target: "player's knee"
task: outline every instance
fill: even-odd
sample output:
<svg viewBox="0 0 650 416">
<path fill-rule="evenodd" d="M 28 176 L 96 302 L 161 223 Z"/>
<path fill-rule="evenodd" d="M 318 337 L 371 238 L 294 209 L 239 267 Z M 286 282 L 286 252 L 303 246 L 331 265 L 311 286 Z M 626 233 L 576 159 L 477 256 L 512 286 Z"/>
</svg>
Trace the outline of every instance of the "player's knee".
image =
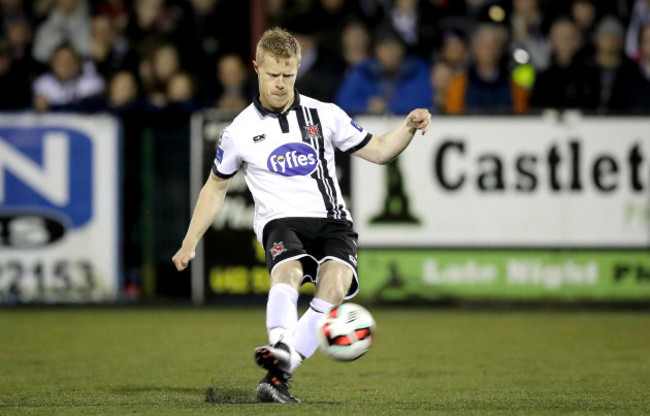
<svg viewBox="0 0 650 416">
<path fill-rule="evenodd" d="M 277 266 L 273 273 L 271 277 L 271 285 L 281 283 L 289 285 L 293 287 L 298 290 L 303 277 L 303 271 L 300 262 L 296 261 L 291 261 Z"/>
<path fill-rule="evenodd" d="M 351 285 L 353 277 L 353 273 L 347 266 L 337 263 L 328 264 L 326 263 L 323 268 L 322 272 L 319 276 L 318 282 L 315 295 L 319 298 L 336 305 L 342 303 Z"/>
<path fill-rule="evenodd" d="M 349 289 L 341 284 L 337 285 L 328 285 L 324 288 L 323 286 L 319 287 L 314 296 L 334 305 L 338 305 L 342 303 L 346 294 Z"/>
</svg>

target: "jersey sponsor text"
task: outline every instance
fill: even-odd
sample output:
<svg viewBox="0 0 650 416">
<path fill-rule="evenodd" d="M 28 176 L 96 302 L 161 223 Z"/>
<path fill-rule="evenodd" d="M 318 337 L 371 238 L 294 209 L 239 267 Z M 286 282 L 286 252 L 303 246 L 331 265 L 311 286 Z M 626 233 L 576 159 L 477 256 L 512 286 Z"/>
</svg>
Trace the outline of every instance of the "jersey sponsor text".
<svg viewBox="0 0 650 416">
<path fill-rule="evenodd" d="M 268 159 L 267 166 L 270 171 L 286 176 L 308 175 L 316 169 L 317 163 L 316 151 L 310 146 L 304 143 L 294 143 L 296 142 L 283 145 L 274 150 L 270 155 Z"/>
</svg>

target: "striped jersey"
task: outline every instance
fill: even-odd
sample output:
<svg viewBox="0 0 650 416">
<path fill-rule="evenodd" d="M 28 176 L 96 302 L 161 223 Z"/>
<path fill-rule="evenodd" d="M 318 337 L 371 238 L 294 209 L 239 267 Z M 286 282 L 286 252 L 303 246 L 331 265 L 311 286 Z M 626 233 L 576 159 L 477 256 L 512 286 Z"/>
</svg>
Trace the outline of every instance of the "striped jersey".
<svg viewBox="0 0 650 416">
<path fill-rule="evenodd" d="M 252 104 L 242 111 L 222 133 L 212 169 L 214 174 L 225 179 L 233 177 L 241 166 L 248 187 L 255 202 L 254 231 L 261 242 L 264 227 L 269 221 L 280 218 L 295 217 L 327 218 L 352 221 L 337 180 L 334 152 L 334 146 L 345 153 L 351 153 L 367 145 L 372 135 L 352 120 L 344 111 L 334 104 L 322 102 L 299 94 L 295 91 L 293 104 L 284 114 L 274 113 L 264 108 L 257 96 Z"/>
</svg>

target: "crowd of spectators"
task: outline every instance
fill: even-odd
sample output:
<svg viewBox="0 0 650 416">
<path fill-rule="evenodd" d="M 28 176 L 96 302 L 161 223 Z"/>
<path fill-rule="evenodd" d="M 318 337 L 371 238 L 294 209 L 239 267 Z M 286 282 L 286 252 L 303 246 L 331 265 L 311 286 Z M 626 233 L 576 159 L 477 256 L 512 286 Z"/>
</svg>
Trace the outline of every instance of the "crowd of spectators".
<svg viewBox="0 0 650 416">
<path fill-rule="evenodd" d="M 0 85 L 4 86 L 0 106 L 1 111 L 19 111 L 112 112 L 119 115 L 135 111 L 153 115 L 174 106 L 188 113 L 202 107 L 218 105 L 220 93 L 226 93 L 221 83 L 223 68 L 231 65 L 224 61 L 233 58 L 247 61 L 249 46 L 248 2 L 219 0 L 1 0 L 0 15 L 2 19 L 2 37 L 0 41 Z"/>
<path fill-rule="evenodd" d="M 304 49 L 297 81 L 299 91 L 316 98 L 335 102 L 352 114 L 402 114 L 414 107 L 427 107 L 439 114 L 491 113 L 525 113 L 546 108 L 575 108 L 598 113 L 650 113 L 650 0 L 330 0 L 260 0 L 269 26 L 281 25 L 295 34 Z M 230 0 L 1 0 L 0 84 L 3 88 L 0 110 L 71 111 L 158 114 L 171 108 L 186 113 L 213 106 L 232 116 L 245 108 L 257 90 L 251 67 L 251 1 Z"/>
</svg>

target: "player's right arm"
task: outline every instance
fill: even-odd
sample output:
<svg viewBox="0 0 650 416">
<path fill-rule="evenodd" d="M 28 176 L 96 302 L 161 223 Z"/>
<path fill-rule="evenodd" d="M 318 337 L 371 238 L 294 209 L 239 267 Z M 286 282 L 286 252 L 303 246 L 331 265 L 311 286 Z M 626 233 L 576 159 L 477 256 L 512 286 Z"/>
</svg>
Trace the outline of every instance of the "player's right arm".
<svg viewBox="0 0 650 416">
<path fill-rule="evenodd" d="M 221 209 L 231 178 L 223 179 L 211 172 L 209 177 L 201 190 L 189 227 L 181 247 L 172 259 L 178 271 L 186 269 L 189 263 L 195 256 L 195 250 L 196 246 Z"/>
</svg>

